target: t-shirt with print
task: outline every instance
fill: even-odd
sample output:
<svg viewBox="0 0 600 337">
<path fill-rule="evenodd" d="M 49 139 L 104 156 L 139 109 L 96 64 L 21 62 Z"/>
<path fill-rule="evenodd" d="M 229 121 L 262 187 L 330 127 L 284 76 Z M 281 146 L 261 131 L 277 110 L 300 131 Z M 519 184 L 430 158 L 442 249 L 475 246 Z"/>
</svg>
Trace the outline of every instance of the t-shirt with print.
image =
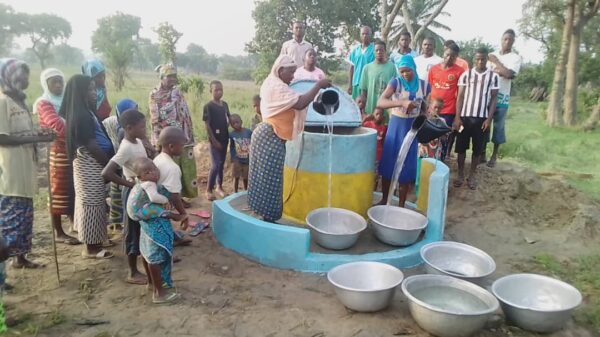
<svg viewBox="0 0 600 337">
<path fill-rule="evenodd" d="M 182 173 L 180 168 L 168 154 L 162 152 L 158 155 L 157 155 L 153 161 L 155 165 L 156 165 L 160 172 L 160 177 L 157 184 L 161 185 L 171 193 L 181 193 L 182 189 L 182 185 L 181 181 L 182 177 Z"/>
<path fill-rule="evenodd" d="M 377 140 L 376 155 L 376 159 L 378 162 L 381 158 L 382 153 L 383 149 L 384 140 L 386 135 L 387 130 L 387 126 L 383 124 L 378 125 L 373 121 L 365 121 L 363 124 L 364 127 L 375 129 L 377 132 Z"/>
<path fill-rule="evenodd" d="M 250 146 L 252 131 L 246 128 L 243 128 L 239 131 L 234 130 L 230 132 L 230 152 L 232 160 L 240 163 L 245 165 L 249 164 L 249 158 Z"/>
<path fill-rule="evenodd" d="M 495 52 L 490 55 L 495 55 L 505 68 L 512 70 L 516 74 L 518 74 L 520 70 L 522 64 L 522 60 L 521 56 L 513 52 L 502 54 Z M 498 94 L 497 107 L 502 108 L 508 108 L 510 99 L 511 89 L 511 84 L 512 80 L 500 76 L 500 88 Z M 495 64 L 491 62 L 488 62 L 488 66 L 491 70 L 495 71 Z"/>
<path fill-rule="evenodd" d="M 365 106 L 365 114 L 372 114 L 377 104 L 378 99 L 385 89 L 389 81 L 393 78 L 397 76 L 396 69 L 393 63 L 387 62 L 383 64 L 374 63 L 369 64 L 364 67 L 360 86 L 361 91 L 367 91 L 367 98 Z"/>
<path fill-rule="evenodd" d="M 413 59 L 417 67 L 417 72 L 419 79 L 424 81 L 428 81 L 428 75 L 429 71 L 433 66 L 439 64 L 444 60 L 442 58 L 436 55 L 432 55 L 431 57 L 426 57 L 425 55 L 421 55 Z"/>
<path fill-rule="evenodd" d="M 350 64 L 354 66 L 354 69 L 352 81 L 352 87 L 359 86 L 362 73 L 362 71 L 367 64 L 372 63 L 375 59 L 374 47 L 374 43 L 371 43 L 367 48 L 363 49 L 362 43 L 356 46 L 350 52 L 346 61 Z"/>
<path fill-rule="evenodd" d="M 209 125 L 213 132 L 215 137 L 220 143 L 225 144 L 229 141 L 229 135 L 228 133 L 230 113 L 227 102 L 223 101 L 219 104 L 213 101 L 209 101 L 204 107 L 203 112 L 203 121 L 209 122 Z"/>
<path fill-rule="evenodd" d="M 456 102 L 458 90 L 458 82 L 460 75 L 464 72 L 463 68 L 455 64 L 445 70 L 442 63 L 432 67 L 429 72 L 429 83 L 431 87 L 431 99 L 441 98 L 444 102 L 444 105 L 439 114 L 448 115 L 455 115 L 456 111 Z"/>
<path fill-rule="evenodd" d="M 110 160 L 114 162 L 120 166 L 123 170 L 123 174 L 127 180 L 132 181 L 135 179 L 136 175 L 132 168 L 130 164 L 133 159 L 140 158 L 147 158 L 147 154 L 144 145 L 140 139 L 136 139 L 136 143 L 133 143 L 126 139 L 123 139 L 120 144 L 117 153 Z"/>
</svg>

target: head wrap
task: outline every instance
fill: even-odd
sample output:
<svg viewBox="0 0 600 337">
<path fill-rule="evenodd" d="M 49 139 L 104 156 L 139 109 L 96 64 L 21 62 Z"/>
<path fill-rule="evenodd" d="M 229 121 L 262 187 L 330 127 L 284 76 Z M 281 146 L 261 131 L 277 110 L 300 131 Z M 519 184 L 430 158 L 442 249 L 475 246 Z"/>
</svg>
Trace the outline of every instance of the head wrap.
<svg viewBox="0 0 600 337">
<path fill-rule="evenodd" d="M 127 99 L 123 99 L 117 103 L 116 110 L 116 114 L 119 118 L 121 114 L 127 110 L 136 108 L 138 105 L 136 102 L 130 99 L 126 98 Z"/>
<path fill-rule="evenodd" d="M 63 72 L 55 68 L 48 68 L 41 73 L 40 77 L 40 81 L 43 91 L 43 93 L 39 100 L 44 100 L 48 101 L 53 105 L 54 109 L 57 113 L 60 109 L 62 103 L 64 91 L 58 96 L 51 93 L 48 86 L 48 79 L 55 77 L 61 77 L 63 81 L 65 80 Z M 33 105 L 37 107 L 37 103 Z"/>
<path fill-rule="evenodd" d="M 413 57 L 408 54 L 406 54 L 397 60 L 395 64 L 398 69 L 403 68 L 407 68 L 411 69 L 413 73 L 413 77 L 410 81 L 406 81 L 402 75 L 398 77 L 401 84 L 405 90 L 411 93 L 416 93 L 419 89 L 419 80 L 417 74 L 416 68 L 416 64 L 414 61 Z"/>
<path fill-rule="evenodd" d="M 100 60 L 96 59 L 92 59 L 85 62 L 82 67 L 82 74 L 87 76 L 93 79 L 98 75 L 106 71 L 104 64 Z M 106 97 L 106 86 L 101 87 L 96 84 L 97 98 L 96 109 L 99 109 Z"/>
<path fill-rule="evenodd" d="M 26 97 L 23 86 L 20 80 L 23 76 L 29 72 L 29 66 L 23 61 L 12 58 L 2 58 L 0 61 L 0 90 L 21 105 L 25 105 L 24 101 Z"/>
<path fill-rule="evenodd" d="M 175 75 L 177 74 L 177 70 L 176 66 L 170 63 L 166 63 L 168 64 L 163 64 L 156 67 L 155 71 L 159 73 L 159 78 L 161 79 L 170 75 Z"/>
</svg>

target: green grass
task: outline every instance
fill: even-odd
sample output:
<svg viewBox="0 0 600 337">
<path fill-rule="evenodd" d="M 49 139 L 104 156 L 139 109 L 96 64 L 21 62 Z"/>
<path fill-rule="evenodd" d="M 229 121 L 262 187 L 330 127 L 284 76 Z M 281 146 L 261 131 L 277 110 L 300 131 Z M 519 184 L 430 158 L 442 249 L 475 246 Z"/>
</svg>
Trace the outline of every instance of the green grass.
<svg viewBox="0 0 600 337">
<path fill-rule="evenodd" d="M 598 169 L 600 165 L 600 132 L 596 131 L 590 132 L 584 132 L 575 128 L 550 128 L 544 123 L 543 114 L 545 104 L 532 103 L 516 99 L 511 104 L 507 121 L 507 143 L 501 147 L 500 152 L 505 157 L 513 159 L 539 172 L 561 175 L 566 177 L 567 182 L 595 199 L 600 200 L 600 176 Z"/>
<path fill-rule="evenodd" d="M 570 260 L 560 261 L 555 256 L 547 254 L 534 256 L 533 261 L 537 269 L 540 269 L 573 285 L 582 292 L 584 299 L 584 306 L 576 312 L 575 318 L 578 323 L 590 326 L 595 334 L 600 334 L 600 255 L 591 255 L 583 256 L 571 261 Z"/>
</svg>

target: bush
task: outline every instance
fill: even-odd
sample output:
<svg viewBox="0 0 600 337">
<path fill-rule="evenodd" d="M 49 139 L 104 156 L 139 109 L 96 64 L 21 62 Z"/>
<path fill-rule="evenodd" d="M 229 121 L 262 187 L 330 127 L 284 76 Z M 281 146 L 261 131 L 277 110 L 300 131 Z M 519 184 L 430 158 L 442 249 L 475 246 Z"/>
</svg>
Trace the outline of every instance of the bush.
<svg viewBox="0 0 600 337">
<path fill-rule="evenodd" d="M 204 81 L 200 76 L 196 75 L 192 75 L 184 77 L 184 76 L 179 77 L 179 87 L 183 92 L 187 94 L 192 95 L 199 100 L 201 96 L 204 91 Z"/>
</svg>

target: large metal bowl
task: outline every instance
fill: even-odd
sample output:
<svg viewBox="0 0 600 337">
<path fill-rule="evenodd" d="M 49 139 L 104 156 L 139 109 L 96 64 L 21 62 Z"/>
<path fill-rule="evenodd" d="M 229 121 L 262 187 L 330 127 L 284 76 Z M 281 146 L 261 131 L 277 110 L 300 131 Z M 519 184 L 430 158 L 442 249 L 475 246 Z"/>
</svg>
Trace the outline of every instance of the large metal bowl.
<svg viewBox="0 0 600 337">
<path fill-rule="evenodd" d="M 387 244 L 395 246 L 407 246 L 412 244 L 417 241 L 421 232 L 425 229 L 428 223 L 428 219 L 420 213 L 404 208 L 394 206 L 382 205 L 378 205 L 370 208 L 367 213 L 375 235 L 379 240 Z"/>
<path fill-rule="evenodd" d="M 402 282 L 404 276 L 400 270 L 388 264 L 377 262 L 368 262 L 354 262 L 341 265 L 330 270 L 327 275 L 329 282 L 334 286 L 337 297 L 346 307 L 355 311 L 364 312 L 372 312 L 381 310 L 387 307 L 394 296 L 396 287 Z"/>
<path fill-rule="evenodd" d="M 366 229 L 367 225 L 365 219 L 357 213 L 347 210 L 339 208 L 320 208 L 312 211 L 306 216 L 306 222 L 311 230 L 312 236 L 316 243 L 323 247 L 328 249 L 339 250 L 346 249 L 355 244 L 358 239 L 361 232 Z"/>
<path fill-rule="evenodd" d="M 417 275 L 406 278 L 402 285 L 402 290 L 409 301 L 409 309 L 413 318 L 420 327 L 432 334 L 441 337 L 470 337 L 483 328 L 488 320 L 499 308 L 499 304 L 495 297 L 486 290 L 472 283 L 448 276 L 438 275 Z"/>
<path fill-rule="evenodd" d="M 481 284 L 484 278 L 490 275 L 495 271 L 496 267 L 494 260 L 485 252 L 477 248 L 461 243 L 449 241 L 441 241 L 427 244 L 421 248 L 420 253 L 422 259 L 424 260 L 427 273 L 441 275 L 446 275 Z"/>
<path fill-rule="evenodd" d="M 495 281 L 492 286 L 492 292 L 497 297 L 508 320 L 523 329 L 543 333 L 559 330 L 570 318 L 573 310 L 581 304 L 582 295 L 576 288 L 564 282 L 545 276 L 533 274 L 513 274 L 501 278 Z"/>
</svg>

